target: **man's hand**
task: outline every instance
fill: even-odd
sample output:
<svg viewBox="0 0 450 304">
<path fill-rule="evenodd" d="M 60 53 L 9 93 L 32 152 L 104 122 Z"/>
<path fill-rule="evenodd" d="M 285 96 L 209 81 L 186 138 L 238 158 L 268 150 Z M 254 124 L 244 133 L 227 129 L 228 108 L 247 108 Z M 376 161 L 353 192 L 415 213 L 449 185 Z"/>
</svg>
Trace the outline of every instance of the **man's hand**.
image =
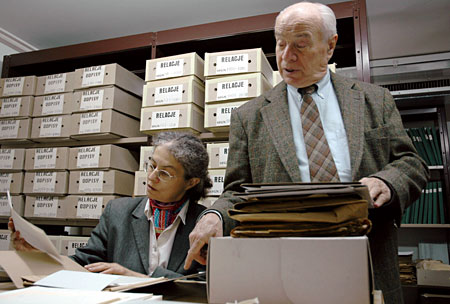
<svg viewBox="0 0 450 304">
<path fill-rule="evenodd" d="M 133 271 L 119 264 L 115 263 L 98 262 L 96 263 L 89 264 L 84 266 L 88 271 L 93 272 L 107 274 L 112 274 L 129 276 L 142 277 L 148 277 L 147 275 Z"/>
<path fill-rule="evenodd" d="M 392 196 L 390 188 L 384 183 L 381 179 L 368 177 L 369 178 L 363 178 L 359 181 L 368 187 L 369 193 L 374 202 L 374 207 L 376 208 L 381 207 L 384 203 L 389 202 Z"/>
<path fill-rule="evenodd" d="M 223 231 L 222 224 L 221 220 L 217 214 L 212 213 L 208 213 L 199 220 L 194 229 L 189 236 L 190 244 L 190 248 L 185 262 L 184 269 L 187 270 L 191 267 L 193 260 L 195 260 L 201 264 L 206 266 L 206 252 L 202 248 L 209 243 L 208 242 L 211 237 L 219 237 L 223 236 Z"/>
<path fill-rule="evenodd" d="M 10 237 L 12 246 L 15 250 L 20 251 L 31 252 L 35 252 L 40 251 L 28 243 L 25 239 L 20 236 L 20 232 L 15 230 L 13 219 L 10 216 L 8 223 L 8 229 L 11 233 Z"/>
</svg>

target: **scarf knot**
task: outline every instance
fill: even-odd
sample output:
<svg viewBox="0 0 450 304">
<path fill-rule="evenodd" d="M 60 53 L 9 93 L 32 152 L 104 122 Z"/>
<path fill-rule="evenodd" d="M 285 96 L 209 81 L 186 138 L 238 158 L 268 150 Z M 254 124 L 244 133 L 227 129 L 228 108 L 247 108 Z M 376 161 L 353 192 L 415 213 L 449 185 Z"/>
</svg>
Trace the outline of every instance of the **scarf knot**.
<svg viewBox="0 0 450 304">
<path fill-rule="evenodd" d="M 149 198 L 150 206 L 152 211 L 154 222 L 156 237 L 157 239 L 161 233 L 174 222 L 177 216 L 187 201 L 187 197 L 184 197 L 180 200 L 175 202 L 167 203 L 163 203 Z"/>
</svg>

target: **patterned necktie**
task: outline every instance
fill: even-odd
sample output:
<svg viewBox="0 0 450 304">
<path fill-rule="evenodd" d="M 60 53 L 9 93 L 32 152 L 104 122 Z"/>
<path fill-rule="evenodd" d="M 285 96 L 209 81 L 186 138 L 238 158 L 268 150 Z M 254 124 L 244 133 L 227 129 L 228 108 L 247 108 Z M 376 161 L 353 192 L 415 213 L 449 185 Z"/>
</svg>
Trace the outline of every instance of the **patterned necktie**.
<svg viewBox="0 0 450 304">
<path fill-rule="evenodd" d="M 316 84 L 305 88 L 298 89 L 298 92 L 303 96 L 303 101 L 300 110 L 305 146 L 308 157 L 311 180 L 311 182 L 338 182 L 339 178 L 336 167 L 327 142 L 322 125 L 318 108 L 311 95 L 316 89 Z"/>
</svg>

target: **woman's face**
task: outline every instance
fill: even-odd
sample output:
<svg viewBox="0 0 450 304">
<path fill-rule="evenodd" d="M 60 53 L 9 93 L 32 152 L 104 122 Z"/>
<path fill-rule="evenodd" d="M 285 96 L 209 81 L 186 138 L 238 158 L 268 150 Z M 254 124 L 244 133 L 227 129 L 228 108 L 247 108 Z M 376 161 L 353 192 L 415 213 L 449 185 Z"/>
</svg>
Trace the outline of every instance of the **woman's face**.
<svg viewBox="0 0 450 304">
<path fill-rule="evenodd" d="M 177 201 L 182 199 L 188 189 L 192 188 L 194 186 L 199 182 L 199 178 L 192 178 L 187 181 L 184 177 L 184 168 L 174 157 L 169 151 L 167 147 L 170 143 L 156 147 L 150 162 L 155 169 L 152 172 L 149 168 L 147 179 L 147 196 L 152 199 L 162 202 L 166 202 L 168 203 Z M 166 180 L 160 179 L 158 175 L 162 169 L 174 177 Z"/>
</svg>

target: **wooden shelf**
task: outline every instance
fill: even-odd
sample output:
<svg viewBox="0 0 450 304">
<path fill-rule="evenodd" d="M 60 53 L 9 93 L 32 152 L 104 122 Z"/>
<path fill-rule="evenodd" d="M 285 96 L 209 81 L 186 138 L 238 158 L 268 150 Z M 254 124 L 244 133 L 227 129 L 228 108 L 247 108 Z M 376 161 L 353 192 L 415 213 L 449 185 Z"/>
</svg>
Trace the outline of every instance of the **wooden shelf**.
<svg viewBox="0 0 450 304">
<path fill-rule="evenodd" d="M 448 229 L 450 228 L 450 224 L 402 224 L 400 228 L 400 229 L 407 228 L 421 229 L 425 228 L 436 229 Z"/>
</svg>

